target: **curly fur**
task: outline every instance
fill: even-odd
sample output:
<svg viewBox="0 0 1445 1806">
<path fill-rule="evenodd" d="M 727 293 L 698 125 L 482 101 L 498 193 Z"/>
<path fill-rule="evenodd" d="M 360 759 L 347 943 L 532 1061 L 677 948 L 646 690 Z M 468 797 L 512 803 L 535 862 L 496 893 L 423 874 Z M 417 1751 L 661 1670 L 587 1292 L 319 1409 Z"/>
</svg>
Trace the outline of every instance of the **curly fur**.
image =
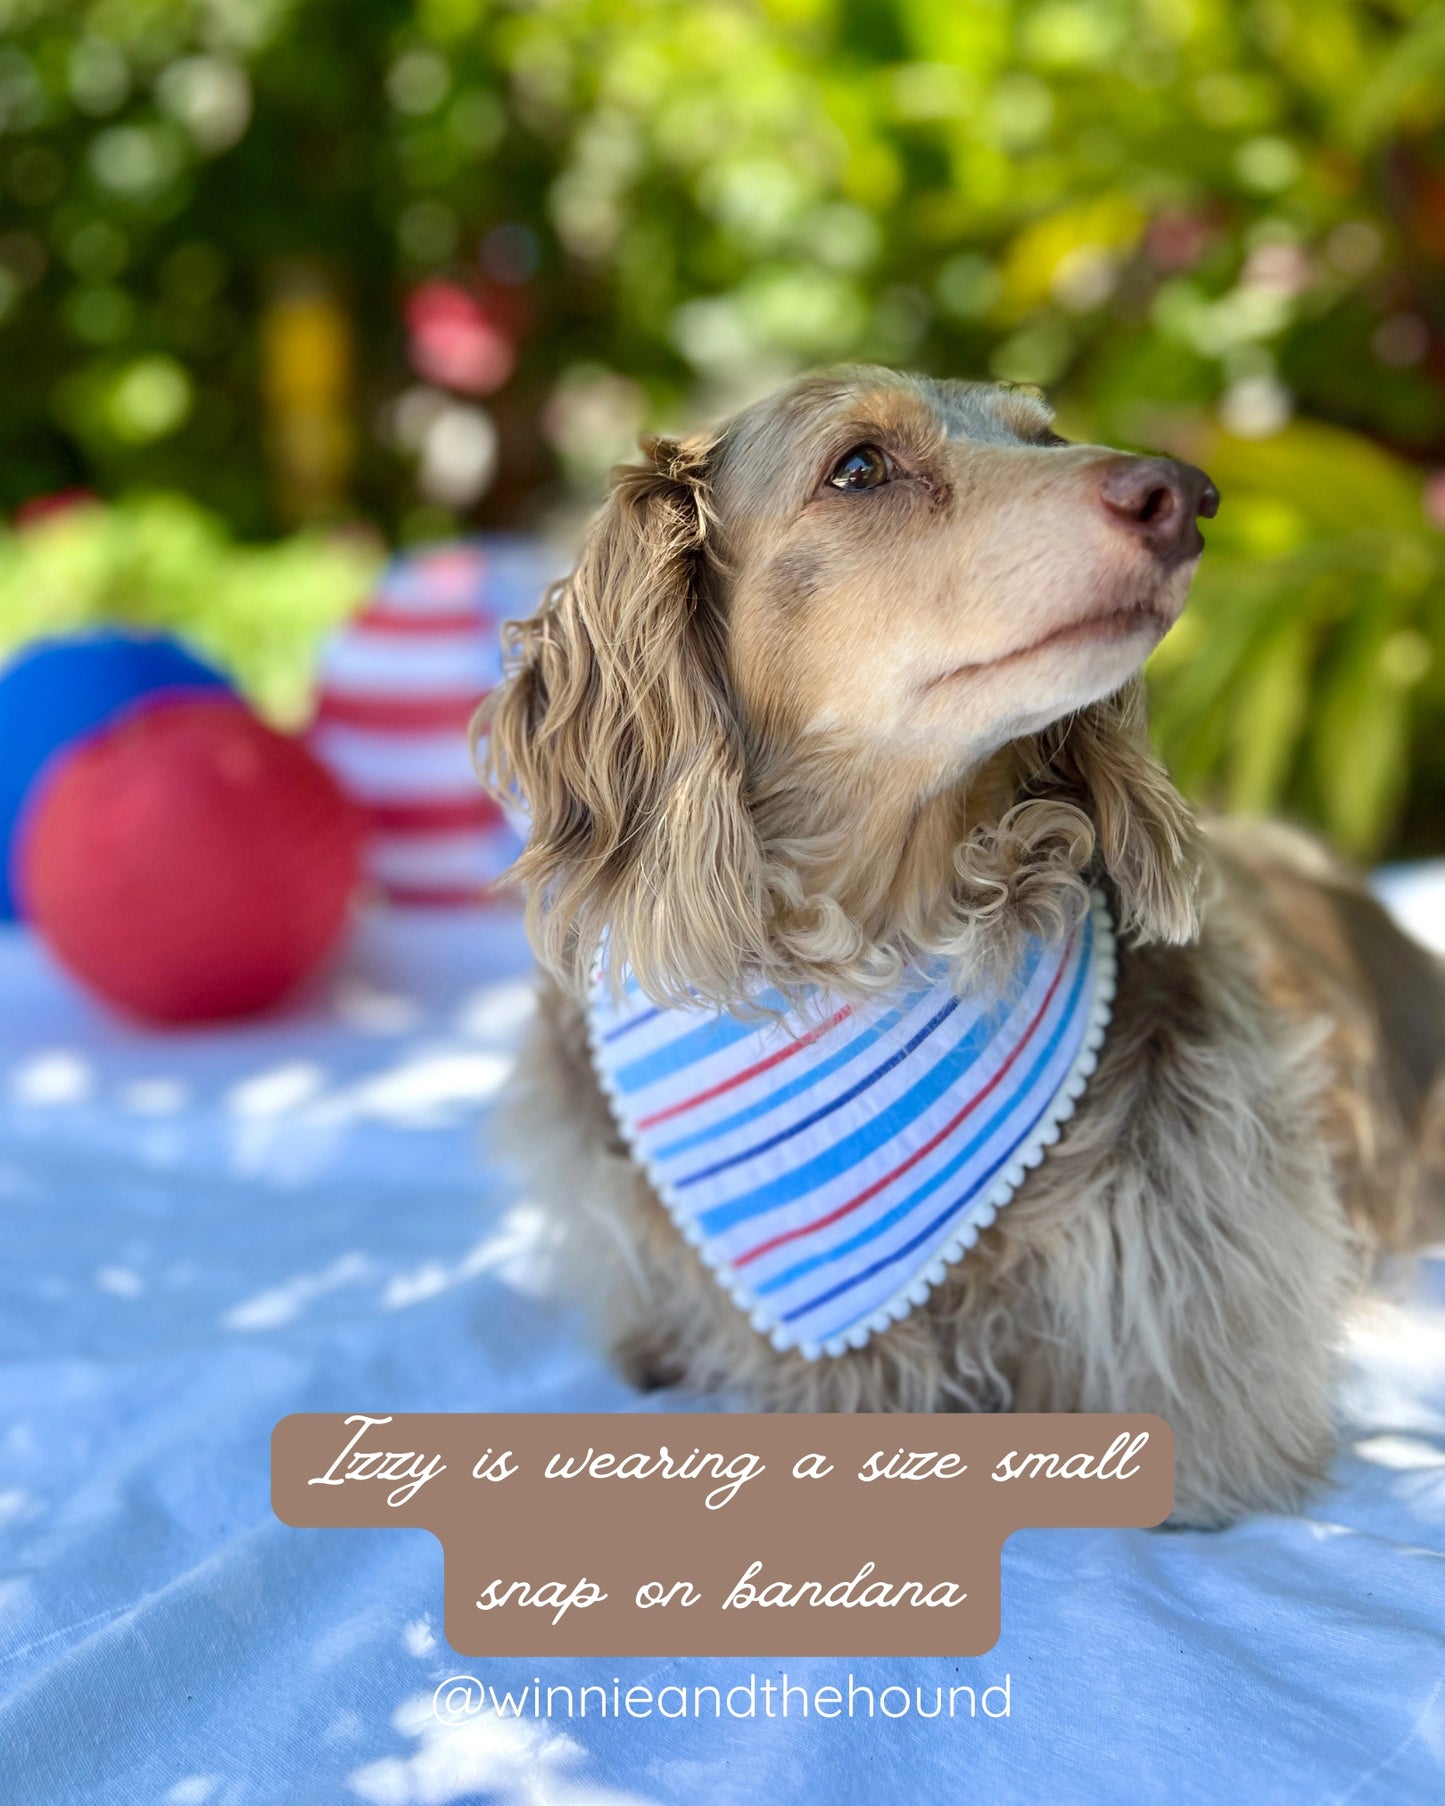
<svg viewBox="0 0 1445 1806">
<path fill-rule="evenodd" d="M 1438 967 L 1412 948 L 1427 1024 L 1411 1045 L 1422 1100 L 1415 1119 L 1379 1076 L 1390 1039 L 1365 940 L 1393 929 L 1348 927 L 1320 896 L 1363 897 L 1355 882 L 1296 843 L 1245 834 L 1207 841 L 1149 745 L 1137 665 L 1147 646 L 1076 650 L 1076 630 L 1154 569 L 1098 526 L 1090 485 L 1117 455 L 1095 447 L 1055 449 L 1033 398 L 870 371 L 811 379 L 703 440 L 654 443 L 644 465 L 621 470 L 573 574 L 509 632 L 510 673 L 478 721 L 482 767 L 493 790 L 528 809 L 532 833 L 516 869 L 546 981 L 506 1114 L 512 1151 L 556 1213 L 617 1355 L 642 1381 L 728 1389 L 761 1406 L 798 1410 L 1153 1410 L 1176 1431 L 1178 1516 L 1200 1524 L 1295 1502 L 1329 1459 L 1331 1362 L 1342 1312 L 1374 1246 L 1400 1238 L 1440 1123 L 1445 994 Z M 943 954 L 961 989 L 1008 970 L 1025 935 L 1057 936 L 1080 916 L 1092 881 L 1106 887 L 1123 941 L 1114 1020 L 1093 1082 L 1058 1146 L 927 1304 L 856 1352 L 810 1363 L 759 1338 L 680 1238 L 621 1144 L 589 1066 L 580 999 L 604 937 L 654 1000 L 742 1007 L 761 981 L 792 995 L 885 989 L 920 954 Z M 868 515 L 814 487 L 851 439 L 890 445 L 900 486 Z M 944 672 L 920 679 L 872 622 L 882 595 L 900 599 L 894 634 Z M 1166 616 L 1178 611 L 1191 566 L 1152 574 Z"/>
</svg>

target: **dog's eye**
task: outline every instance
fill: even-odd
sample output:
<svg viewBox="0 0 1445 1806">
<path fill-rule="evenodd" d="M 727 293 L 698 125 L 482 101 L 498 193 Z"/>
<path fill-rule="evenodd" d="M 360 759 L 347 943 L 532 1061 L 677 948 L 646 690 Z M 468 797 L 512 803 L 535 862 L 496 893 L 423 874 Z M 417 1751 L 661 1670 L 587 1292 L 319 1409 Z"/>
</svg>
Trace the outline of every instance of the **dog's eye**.
<svg viewBox="0 0 1445 1806">
<path fill-rule="evenodd" d="M 892 474 L 891 465 L 885 453 L 876 446 L 864 445 L 850 450 L 836 465 L 827 480 L 829 484 L 841 490 L 855 492 L 874 489 L 889 481 Z"/>
</svg>

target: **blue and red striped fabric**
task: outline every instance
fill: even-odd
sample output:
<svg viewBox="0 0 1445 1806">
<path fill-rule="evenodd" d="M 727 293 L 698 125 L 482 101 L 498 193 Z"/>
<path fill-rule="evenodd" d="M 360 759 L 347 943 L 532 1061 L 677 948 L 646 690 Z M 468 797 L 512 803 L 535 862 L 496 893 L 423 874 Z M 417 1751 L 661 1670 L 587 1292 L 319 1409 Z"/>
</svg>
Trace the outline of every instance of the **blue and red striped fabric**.
<svg viewBox="0 0 1445 1806">
<path fill-rule="evenodd" d="M 593 1060 L 620 1130 L 680 1229 L 759 1333 L 810 1358 L 844 1353 L 920 1304 L 1045 1155 L 1086 1084 L 1109 1021 L 1115 958 L 1108 908 L 1096 892 L 1088 915 L 1062 943 L 1032 942 L 1007 986 L 985 996 L 957 996 L 933 968 L 894 994 L 853 1004 L 818 999 L 802 1014 L 768 993 L 759 1002 L 780 1014 L 748 1020 L 708 1010 L 662 1009 L 650 1005 L 629 976 L 618 1000 L 598 976 L 589 1010 Z"/>
</svg>

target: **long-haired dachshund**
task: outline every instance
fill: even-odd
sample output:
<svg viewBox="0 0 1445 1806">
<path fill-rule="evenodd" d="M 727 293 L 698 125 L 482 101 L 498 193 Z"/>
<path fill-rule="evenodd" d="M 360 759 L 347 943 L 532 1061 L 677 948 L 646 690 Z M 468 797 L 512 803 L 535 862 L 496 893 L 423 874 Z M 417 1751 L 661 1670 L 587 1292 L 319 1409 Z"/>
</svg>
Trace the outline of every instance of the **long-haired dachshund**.
<svg viewBox="0 0 1445 1806">
<path fill-rule="evenodd" d="M 699 440 L 651 442 L 643 464 L 619 469 L 573 573 L 509 633 L 510 672 L 477 721 L 486 781 L 531 818 L 515 873 L 546 979 L 504 1121 L 540 1201 L 563 1218 L 580 1288 L 602 1313 L 613 1350 L 638 1382 L 721 1389 L 780 1410 L 1153 1411 L 1175 1430 L 1178 1519 L 1203 1525 L 1296 1502 L 1330 1458 L 1330 1374 L 1344 1307 L 1375 1249 L 1401 1243 L 1435 1197 L 1445 1097 L 1445 976 L 1351 878 L 1308 842 L 1283 830 L 1201 829 L 1148 745 L 1139 670 L 1182 610 L 1217 492 L 1195 467 L 1061 440 L 1035 392 L 860 368 L 803 378 Z"/>
</svg>

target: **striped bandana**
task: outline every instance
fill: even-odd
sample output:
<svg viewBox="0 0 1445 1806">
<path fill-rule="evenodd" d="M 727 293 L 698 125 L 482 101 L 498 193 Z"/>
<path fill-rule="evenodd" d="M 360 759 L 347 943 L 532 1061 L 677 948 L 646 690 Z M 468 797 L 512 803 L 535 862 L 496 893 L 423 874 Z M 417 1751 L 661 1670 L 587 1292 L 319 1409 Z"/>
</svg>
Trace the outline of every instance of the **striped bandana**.
<svg viewBox="0 0 1445 1806">
<path fill-rule="evenodd" d="M 1059 1136 L 1094 1068 L 1110 1016 L 1115 960 L 1108 906 L 1096 891 L 1089 914 L 1061 944 L 1032 941 L 1002 992 L 961 998 L 944 982 L 940 960 L 885 998 L 794 1011 L 773 991 L 759 1000 L 783 1016 L 746 1021 L 714 1011 L 652 1007 L 629 977 L 619 1003 L 594 979 L 588 1016 L 594 1065 L 624 1138 L 679 1228 L 758 1332 L 811 1360 L 855 1348 L 921 1303 L 1003 1207 Z"/>
</svg>

